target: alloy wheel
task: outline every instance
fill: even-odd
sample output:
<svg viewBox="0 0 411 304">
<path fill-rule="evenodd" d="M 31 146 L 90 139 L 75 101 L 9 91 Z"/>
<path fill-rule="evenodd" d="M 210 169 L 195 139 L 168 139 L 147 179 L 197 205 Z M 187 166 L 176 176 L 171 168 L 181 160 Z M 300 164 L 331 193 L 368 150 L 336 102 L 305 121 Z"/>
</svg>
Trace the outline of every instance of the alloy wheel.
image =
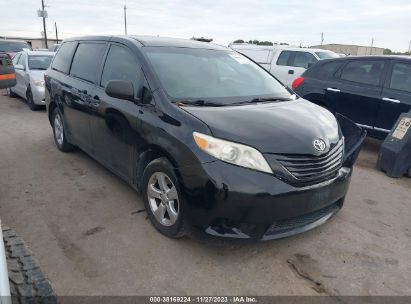
<svg viewBox="0 0 411 304">
<path fill-rule="evenodd" d="M 57 143 L 61 146 L 64 142 L 64 129 L 60 114 L 58 112 L 55 116 L 54 121 L 54 132 Z"/>
<path fill-rule="evenodd" d="M 147 185 L 147 193 L 149 205 L 152 213 L 157 221 L 161 224 L 165 226 L 171 226 L 175 224 L 178 218 L 179 214 L 179 202 L 178 193 L 176 187 L 169 176 L 162 172 L 154 172 L 151 176 Z"/>
</svg>

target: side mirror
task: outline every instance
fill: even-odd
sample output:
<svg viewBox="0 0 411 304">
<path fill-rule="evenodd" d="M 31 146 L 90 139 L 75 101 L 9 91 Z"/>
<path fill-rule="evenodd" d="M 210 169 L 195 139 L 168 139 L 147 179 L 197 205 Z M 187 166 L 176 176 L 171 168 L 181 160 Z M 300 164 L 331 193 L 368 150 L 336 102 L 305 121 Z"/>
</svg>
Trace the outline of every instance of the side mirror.
<svg viewBox="0 0 411 304">
<path fill-rule="evenodd" d="M 307 69 L 311 68 L 314 64 L 315 63 L 308 63 L 307 65 Z"/>
<path fill-rule="evenodd" d="M 25 67 L 23 65 L 19 64 L 17 64 L 16 66 L 15 64 L 15 69 L 18 70 L 25 70 Z"/>
<path fill-rule="evenodd" d="M 134 96 L 134 89 L 133 85 L 131 81 L 119 80 L 112 80 L 108 82 L 106 86 L 105 91 L 108 96 L 120 99 L 135 101 L 136 99 Z"/>
</svg>

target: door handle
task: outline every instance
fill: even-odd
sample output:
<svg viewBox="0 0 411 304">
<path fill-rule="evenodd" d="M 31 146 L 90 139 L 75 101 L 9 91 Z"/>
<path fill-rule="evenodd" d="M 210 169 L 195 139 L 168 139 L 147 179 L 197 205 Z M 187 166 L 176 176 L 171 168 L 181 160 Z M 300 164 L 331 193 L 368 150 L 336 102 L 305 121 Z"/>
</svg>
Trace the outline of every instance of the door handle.
<svg viewBox="0 0 411 304">
<path fill-rule="evenodd" d="M 327 91 L 336 92 L 342 92 L 338 89 L 332 88 L 327 88 Z"/>
<path fill-rule="evenodd" d="M 288 74 L 294 74 L 294 70 L 290 70 L 289 69 Z"/>
<path fill-rule="evenodd" d="M 386 101 L 394 103 L 401 103 L 401 101 L 396 99 L 388 98 L 385 97 L 381 99 L 384 101 Z"/>
</svg>

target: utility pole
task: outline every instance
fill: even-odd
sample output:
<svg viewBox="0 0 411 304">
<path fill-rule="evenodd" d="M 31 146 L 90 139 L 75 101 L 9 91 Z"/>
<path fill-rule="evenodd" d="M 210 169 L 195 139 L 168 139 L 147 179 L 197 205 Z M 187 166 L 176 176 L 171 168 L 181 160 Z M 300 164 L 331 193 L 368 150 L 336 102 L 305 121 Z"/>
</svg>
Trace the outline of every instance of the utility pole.
<svg viewBox="0 0 411 304">
<path fill-rule="evenodd" d="M 324 39 L 324 34 L 322 31 L 321 36 L 321 47 L 323 45 Z"/>
<path fill-rule="evenodd" d="M 127 8 L 125 4 L 124 6 L 124 25 L 125 35 L 127 35 L 127 17 L 126 12 Z"/>
<path fill-rule="evenodd" d="M 408 55 L 411 55 L 411 42 L 410 40 L 408 51 Z"/>
<path fill-rule="evenodd" d="M 56 42 L 58 44 L 59 43 L 58 34 L 57 24 L 55 21 L 55 25 L 54 23 L 55 27 Z"/>
<path fill-rule="evenodd" d="M 372 55 L 372 51 L 374 42 L 374 38 L 372 38 L 371 42 L 370 55 Z"/>
<path fill-rule="evenodd" d="M 45 48 L 49 49 L 48 48 L 47 34 L 46 29 L 46 20 L 45 22 L 46 16 L 45 9 L 44 0 L 42 0 L 42 10 L 43 26 L 45 42 Z"/>
</svg>

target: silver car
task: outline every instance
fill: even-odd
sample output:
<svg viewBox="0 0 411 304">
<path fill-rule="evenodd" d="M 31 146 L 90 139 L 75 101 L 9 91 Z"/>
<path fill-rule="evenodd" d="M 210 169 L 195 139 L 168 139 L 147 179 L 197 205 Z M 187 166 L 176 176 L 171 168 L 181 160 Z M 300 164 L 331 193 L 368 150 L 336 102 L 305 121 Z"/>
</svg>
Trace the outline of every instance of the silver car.
<svg viewBox="0 0 411 304">
<path fill-rule="evenodd" d="M 44 85 L 44 74 L 50 64 L 55 53 L 48 51 L 30 51 L 26 50 L 16 54 L 13 58 L 13 62 L 16 74 L 16 85 L 8 90 L 11 97 L 17 95 L 27 100 L 30 109 L 35 110 L 40 106 L 45 106 Z"/>
</svg>

